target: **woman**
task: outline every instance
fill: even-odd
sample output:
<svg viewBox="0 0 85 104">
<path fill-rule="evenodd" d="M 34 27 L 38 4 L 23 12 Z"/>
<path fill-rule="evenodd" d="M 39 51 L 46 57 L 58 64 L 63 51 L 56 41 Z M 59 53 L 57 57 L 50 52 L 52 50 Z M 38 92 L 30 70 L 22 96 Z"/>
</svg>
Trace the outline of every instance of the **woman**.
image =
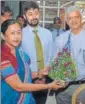
<svg viewBox="0 0 85 104">
<path fill-rule="evenodd" d="M 35 100 L 32 97 L 31 91 L 36 91 L 46 89 L 57 89 L 62 87 L 62 86 L 55 82 L 47 84 L 31 84 L 31 73 L 29 65 L 30 65 L 30 60 L 28 56 L 18 47 L 20 43 L 21 39 L 21 30 L 20 26 L 15 20 L 11 19 L 9 20 L 7 20 L 2 24 L 1 29 L 2 34 L 3 32 L 4 38 L 4 42 L 1 46 L 1 78 L 2 76 L 1 82 L 1 86 L 2 96 L 1 98 L 2 104 L 35 104 Z"/>
</svg>

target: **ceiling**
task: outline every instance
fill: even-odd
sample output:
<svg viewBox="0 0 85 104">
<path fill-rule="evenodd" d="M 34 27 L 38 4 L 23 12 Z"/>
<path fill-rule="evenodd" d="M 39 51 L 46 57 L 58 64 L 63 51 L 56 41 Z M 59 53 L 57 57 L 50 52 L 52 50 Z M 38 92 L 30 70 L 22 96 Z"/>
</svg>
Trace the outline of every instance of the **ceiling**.
<svg viewBox="0 0 85 104">
<path fill-rule="evenodd" d="M 82 2 L 80 1 L 84 2 L 84 6 L 85 4 L 85 0 L 38 0 L 37 1 L 41 4 L 45 1 L 46 6 L 48 3 L 49 6 L 54 4 L 55 5 L 53 6 L 58 5 L 58 2 L 61 8 L 63 7 L 66 7 L 75 3 L 76 2 Z M 32 0 L 34 1 L 36 0 L 34 0 Z"/>
</svg>

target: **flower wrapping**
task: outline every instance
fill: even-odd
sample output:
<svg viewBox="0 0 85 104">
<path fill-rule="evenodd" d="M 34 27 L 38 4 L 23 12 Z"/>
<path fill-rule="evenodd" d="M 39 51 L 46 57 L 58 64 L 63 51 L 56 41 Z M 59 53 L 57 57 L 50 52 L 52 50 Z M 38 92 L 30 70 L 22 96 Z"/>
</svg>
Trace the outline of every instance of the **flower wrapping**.
<svg viewBox="0 0 85 104">
<path fill-rule="evenodd" d="M 50 63 L 48 67 L 47 68 L 48 72 L 48 76 L 52 79 L 55 80 L 57 79 L 60 80 L 58 79 L 68 81 L 72 81 L 76 79 L 76 67 L 74 61 L 71 56 L 70 53 L 71 52 L 67 52 L 69 51 L 65 48 L 63 48 L 62 52 L 59 52 L 53 59 Z"/>
</svg>

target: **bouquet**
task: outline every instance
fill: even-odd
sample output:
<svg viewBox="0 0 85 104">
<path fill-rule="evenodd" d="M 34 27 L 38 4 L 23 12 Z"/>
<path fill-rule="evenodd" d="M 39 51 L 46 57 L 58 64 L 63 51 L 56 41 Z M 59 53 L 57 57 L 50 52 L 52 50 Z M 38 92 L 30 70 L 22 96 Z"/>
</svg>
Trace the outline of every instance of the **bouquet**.
<svg viewBox="0 0 85 104">
<path fill-rule="evenodd" d="M 60 52 L 57 54 L 58 55 L 54 57 L 53 60 L 52 60 L 47 68 L 48 72 L 48 76 L 52 79 L 55 80 L 59 80 L 72 81 L 76 79 L 76 69 L 75 64 L 70 54 L 70 52 L 67 52 L 69 51 L 65 48 L 61 51 L 63 52 Z"/>
</svg>

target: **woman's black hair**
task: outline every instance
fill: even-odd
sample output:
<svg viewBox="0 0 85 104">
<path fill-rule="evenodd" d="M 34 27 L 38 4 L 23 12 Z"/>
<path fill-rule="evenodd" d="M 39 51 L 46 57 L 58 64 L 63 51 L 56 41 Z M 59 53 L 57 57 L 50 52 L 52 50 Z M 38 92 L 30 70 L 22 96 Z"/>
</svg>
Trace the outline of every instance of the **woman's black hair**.
<svg viewBox="0 0 85 104">
<path fill-rule="evenodd" d="M 1 31 L 3 34 L 4 35 L 9 26 L 13 24 L 18 23 L 16 20 L 12 19 L 9 19 L 5 21 L 1 24 Z"/>
</svg>

